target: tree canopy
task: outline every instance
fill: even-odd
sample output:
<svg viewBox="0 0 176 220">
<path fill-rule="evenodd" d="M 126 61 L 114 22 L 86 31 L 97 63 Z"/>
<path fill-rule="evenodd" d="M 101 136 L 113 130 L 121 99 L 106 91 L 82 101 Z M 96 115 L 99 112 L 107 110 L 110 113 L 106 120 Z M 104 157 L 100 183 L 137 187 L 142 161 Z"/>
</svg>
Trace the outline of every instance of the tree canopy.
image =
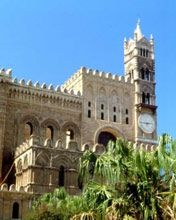
<svg viewBox="0 0 176 220">
<path fill-rule="evenodd" d="M 79 180 L 79 184 L 84 186 L 81 195 L 69 196 L 63 188 L 57 189 L 52 193 L 45 194 L 36 201 L 29 218 L 31 220 L 67 220 L 65 219 L 78 220 L 125 220 L 176 220 L 176 141 L 167 135 L 163 135 L 159 140 L 158 145 L 152 151 L 148 151 L 124 140 L 118 139 L 114 142 L 110 142 L 107 147 L 105 152 L 99 155 L 89 150 L 84 153 L 80 160 Z"/>
</svg>

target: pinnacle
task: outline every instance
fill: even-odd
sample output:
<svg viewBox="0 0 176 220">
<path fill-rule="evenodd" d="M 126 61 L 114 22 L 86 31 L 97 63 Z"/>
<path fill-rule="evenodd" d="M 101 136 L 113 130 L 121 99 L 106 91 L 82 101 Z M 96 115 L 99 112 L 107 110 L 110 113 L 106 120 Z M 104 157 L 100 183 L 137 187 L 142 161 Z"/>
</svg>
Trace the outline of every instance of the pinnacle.
<svg viewBox="0 0 176 220">
<path fill-rule="evenodd" d="M 138 42 L 143 36 L 140 26 L 140 19 L 138 19 L 135 31 L 134 32 L 135 37 Z"/>
</svg>

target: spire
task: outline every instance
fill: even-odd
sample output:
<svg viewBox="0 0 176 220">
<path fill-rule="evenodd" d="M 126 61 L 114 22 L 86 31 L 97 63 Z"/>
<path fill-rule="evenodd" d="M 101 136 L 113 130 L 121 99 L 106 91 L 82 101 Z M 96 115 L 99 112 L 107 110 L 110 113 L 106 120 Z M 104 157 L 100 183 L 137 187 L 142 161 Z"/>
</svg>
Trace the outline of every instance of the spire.
<svg viewBox="0 0 176 220">
<path fill-rule="evenodd" d="M 134 36 L 135 40 L 139 41 L 143 36 L 140 26 L 140 19 L 138 19 L 135 31 L 134 32 Z"/>
<path fill-rule="evenodd" d="M 150 40 L 150 44 L 153 45 L 154 43 L 154 39 L 152 34 L 151 33 Z"/>
</svg>

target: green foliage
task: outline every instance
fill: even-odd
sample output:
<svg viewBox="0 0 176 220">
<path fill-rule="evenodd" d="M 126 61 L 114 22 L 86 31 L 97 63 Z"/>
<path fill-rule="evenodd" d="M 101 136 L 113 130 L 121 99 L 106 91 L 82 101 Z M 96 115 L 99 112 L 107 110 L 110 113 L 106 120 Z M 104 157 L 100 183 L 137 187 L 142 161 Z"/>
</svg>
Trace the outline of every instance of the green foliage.
<svg viewBox="0 0 176 220">
<path fill-rule="evenodd" d="M 152 151 L 147 151 L 142 148 L 138 149 L 133 145 L 119 138 L 116 143 L 110 142 L 105 153 L 98 156 L 90 151 L 86 151 L 80 160 L 79 184 L 84 185 L 83 194 L 79 196 L 69 196 L 64 189 L 57 189 L 52 193 L 45 194 L 35 203 L 31 215 L 30 220 L 63 220 L 67 219 L 78 220 L 93 220 L 95 219 L 106 220 L 166 220 L 164 219 L 172 220 L 176 219 L 176 141 L 166 134 L 159 138 L 159 145 Z"/>
</svg>

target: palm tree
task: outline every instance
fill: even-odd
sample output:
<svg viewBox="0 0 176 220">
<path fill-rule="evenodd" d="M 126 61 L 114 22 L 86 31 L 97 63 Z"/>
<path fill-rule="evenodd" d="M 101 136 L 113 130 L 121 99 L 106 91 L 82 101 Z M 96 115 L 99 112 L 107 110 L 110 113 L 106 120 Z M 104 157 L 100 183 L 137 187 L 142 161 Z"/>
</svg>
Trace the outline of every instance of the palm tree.
<svg viewBox="0 0 176 220">
<path fill-rule="evenodd" d="M 120 139 L 117 140 L 115 144 L 111 142 L 108 146 L 106 152 L 99 156 L 94 155 L 92 152 L 86 152 L 84 156 L 81 158 L 80 167 L 80 179 L 82 179 L 84 184 L 88 181 L 95 181 L 99 186 L 99 193 L 103 193 L 102 189 L 106 186 L 111 187 L 111 192 L 115 190 L 107 202 L 107 198 L 103 200 L 99 199 L 102 207 L 105 202 L 106 211 L 116 216 L 116 219 L 121 219 L 129 217 L 136 219 L 175 219 L 176 217 L 175 210 L 176 212 L 176 181 L 175 177 L 176 173 L 176 143 L 169 135 L 164 135 L 160 138 L 158 147 L 152 151 L 147 151 L 142 148 L 140 149 L 135 148 L 132 144 Z M 94 202 L 94 193 L 90 193 L 90 201 Z M 92 192 L 96 192 L 97 185 L 95 188 L 91 188 Z M 95 212 L 98 212 L 100 206 L 96 206 Z M 88 184 L 88 191 L 90 186 Z M 97 192 L 97 199 L 99 198 Z"/>
<path fill-rule="evenodd" d="M 34 206 L 35 220 L 45 219 L 56 220 L 64 220 L 68 219 L 77 220 L 163 220 L 176 220 L 176 143 L 169 135 L 163 135 L 159 140 L 158 146 L 152 151 L 147 151 L 142 148 L 137 148 L 133 144 L 121 139 L 117 139 L 115 143 L 111 142 L 107 146 L 106 150 L 103 154 L 98 155 L 90 151 L 86 151 L 80 160 L 79 184 L 84 187 L 81 195 L 77 196 L 70 196 L 62 189 L 57 189 L 52 193 L 46 194 L 41 197 Z"/>
</svg>

